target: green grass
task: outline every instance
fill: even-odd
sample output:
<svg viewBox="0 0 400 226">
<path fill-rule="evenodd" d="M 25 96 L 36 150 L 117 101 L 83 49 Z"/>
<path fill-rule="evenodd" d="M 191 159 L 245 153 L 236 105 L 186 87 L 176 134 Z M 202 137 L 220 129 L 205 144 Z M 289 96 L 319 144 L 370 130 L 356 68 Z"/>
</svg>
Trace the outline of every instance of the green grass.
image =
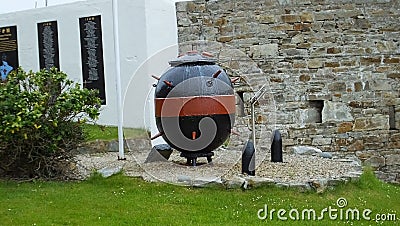
<svg viewBox="0 0 400 226">
<path fill-rule="evenodd" d="M 269 208 L 289 210 L 294 207 L 300 211 L 306 208 L 313 208 L 319 213 L 322 209 L 330 207 L 336 208 L 336 200 L 341 197 L 347 198 L 348 205 L 344 208 L 372 209 L 371 217 L 378 213 L 397 213 L 397 222 L 384 222 L 384 225 L 395 225 L 400 219 L 400 187 L 386 184 L 377 180 L 371 171 L 367 171 L 358 182 L 339 186 L 334 190 L 321 194 L 311 193 L 301 193 L 295 190 L 271 187 L 267 187 L 244 191 L 238 190 L 226 190 L 222 188 L 202 188 L 182 187 L 160 183 L 148 183 L 139 179 L 131 178 L 119 174 L 106 179 L 96 175 L 86 181 L 80 182 L 27 182 L 21 183 L 9 181 L 0 181 L 0 225 L 266 225 L 270 224 L 285 225 L 352 225 L 375 225 L 375 221 L 362 221 L 330 220 L 326 213 L 324 221 L 278 221 L 276 214 L 272 220 L 259 220 L 256 213 L 267 204 Z"/>
<path fill-rule="evenodd" d="M 97 139 L 100 140 L 104 140 L 106 141 L 118 139 L 118 128 L 114 126 L 105 126 L 97 125 L 85 124 L 83 127 L 86 138 L 86 141 L 92 141 Z M 123 130 L 125 139 L 126 138 L 146 138 L 147 134 L 146 130 L 142 129 L 134 128 L 124 128 Z"/>
</svg>

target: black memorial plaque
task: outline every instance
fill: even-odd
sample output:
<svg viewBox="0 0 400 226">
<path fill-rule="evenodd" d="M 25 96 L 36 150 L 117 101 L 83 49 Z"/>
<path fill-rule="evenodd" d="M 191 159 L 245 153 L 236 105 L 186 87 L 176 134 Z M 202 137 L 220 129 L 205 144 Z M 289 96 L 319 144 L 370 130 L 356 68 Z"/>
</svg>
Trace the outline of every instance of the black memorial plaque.
<svg viewBox="0 0 400 226">
<path fill-rule="evenodd" d="M 59 61 L 59 53 L 58 38 L 58 34 L 57 21 L 50 21 L 52 22 L 37 23 L 38 37 L 39 57 L 40 69 L 49 69 L 53 67 L 60 68 Z"/>
<path fill-rule="evenodd" d="M 10 26 L 8 27 L 1 27 L 0 30 L 0 60 L 1 58 L 0 65 L 0 73 L 1 77 L 0 81 L 4 81 L 6 80 L 9 73 L 19 67 L 18 54 L 17 31 L 17 27 L 15 26 Z"/>
<path fill-rule="evenodd" d="M 86 17 L 79 19 L 80 31 L 81 56 L 84 87 L 90 89 L 95 89 L 99 90 L 99 96 L 102 100 L 102 104 L 105 105 L 106 103 L 105 82 L 104 77 L 103 49 L 102 42 L 102 36 L 101 15 Z"/>
</svg>

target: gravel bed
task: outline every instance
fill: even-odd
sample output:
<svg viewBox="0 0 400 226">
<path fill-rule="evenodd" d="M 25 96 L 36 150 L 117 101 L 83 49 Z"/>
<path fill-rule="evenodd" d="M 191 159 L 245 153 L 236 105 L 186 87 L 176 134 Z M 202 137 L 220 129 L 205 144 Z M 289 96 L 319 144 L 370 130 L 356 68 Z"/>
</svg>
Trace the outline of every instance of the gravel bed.
<svg viewBox="0 0 400 226">
<path fill-rule="evenodd" d="M 185 165 L 186 159 L 179 156 L 180 152 L 174 151 L 168 161 L 163 161 L 144 163 L 150 151 L 151 147 L 130 149 L 125 155 L 126 160 L 118 160 L 118 152 L 109 152 L 89 154 L 80 154 L 76 156 L 76 178 L 81 179 L 85 179 L 94 171 L 98 171 L 106 175 L 123 170 L 126 175 L 136 177 L 141 177 L 148 181 L 159 181 L 176 184 L 181 184 L 187 180 L 219 181 L 225 181 L 241 175 L 241 150 L 229 149 L 220 149 L 214 152 L 213 162 L 208 164 L 205 158 L 198 158 L 198 166 L 194 167 Z M 361 166 L 359 161 L 355 158 L 339 158 L 334 156 L 332 159 L 325 158 L 315 155 L 304 155 L 283 153 L 283 163 L 274 163 L 270 162 L 270 154 L 267 149 L 262 149 L 256 153 L 256 176 L 258 177 L 271 179 L 277 183 L 284 183 L 293 184 L 306 183 L 312 180 L 325 180 L 342 178 L 350 172 L 361 172 Z"/>
</svg>

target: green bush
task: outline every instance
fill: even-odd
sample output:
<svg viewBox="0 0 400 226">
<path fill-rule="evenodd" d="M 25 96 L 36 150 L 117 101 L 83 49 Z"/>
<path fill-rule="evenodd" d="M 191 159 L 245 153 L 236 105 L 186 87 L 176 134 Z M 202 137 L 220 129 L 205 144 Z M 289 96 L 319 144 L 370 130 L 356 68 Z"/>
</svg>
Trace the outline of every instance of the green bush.
<svg viewBox="0 0 400 226">
<path fill-rule="evenodd" d="M 69 168 L 73 149 L 84 140 L 82 125 L 86 120 L 95 120 L 99 115 L 100 100 L 97 96 L 97 90 L 82 89 L 79 85 L 68 79 L 66 74 L 54 68 L 50 70 L 42 70 L 36 73 L 24 71 L 20 68 L 9 75 L 7 81 L 0 84 L 0 176 L 19 178 L 33 178 L 54 179 L 64 177 Z"/>
</svg>

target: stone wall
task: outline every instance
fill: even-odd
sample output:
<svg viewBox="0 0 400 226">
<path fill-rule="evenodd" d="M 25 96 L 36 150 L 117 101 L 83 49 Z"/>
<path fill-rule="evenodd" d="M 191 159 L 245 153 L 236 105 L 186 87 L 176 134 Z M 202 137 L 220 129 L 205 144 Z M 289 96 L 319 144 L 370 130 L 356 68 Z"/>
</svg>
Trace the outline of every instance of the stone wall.
<svg viewBox="0 0 400 226">
<path fill-rule="evenodd" d="M 216 41 L 222 45 L 226 44 L 240 50 L 256 63 L 263 73 L 253 74 L 260 82 L 264 79 L 269 85 L 276 109 L 274 122 L 282 133 L 285 150 L 291 146 L 304 145 L 316 146 L 324 151 L 329 151 L 341 155 L 354 154 L 374 168 L 380 179 L 400 184 L 400 2 L 396 0 L 253 0 L 243 1 L 221 0 L 197 0 L 199 1 L 177 3 L 178 33 L 180 43 L 199 40 Z M 258 110 L 257 121 L 258 125 L 272 123 L 265 117 L 267 111 Z M 231 62 L 226 69 L 236 69 Z M 247 96 L 244 88 L 241 97 Z M 246 122 L 238 120 L 239 125 Z"/>
</svg>

